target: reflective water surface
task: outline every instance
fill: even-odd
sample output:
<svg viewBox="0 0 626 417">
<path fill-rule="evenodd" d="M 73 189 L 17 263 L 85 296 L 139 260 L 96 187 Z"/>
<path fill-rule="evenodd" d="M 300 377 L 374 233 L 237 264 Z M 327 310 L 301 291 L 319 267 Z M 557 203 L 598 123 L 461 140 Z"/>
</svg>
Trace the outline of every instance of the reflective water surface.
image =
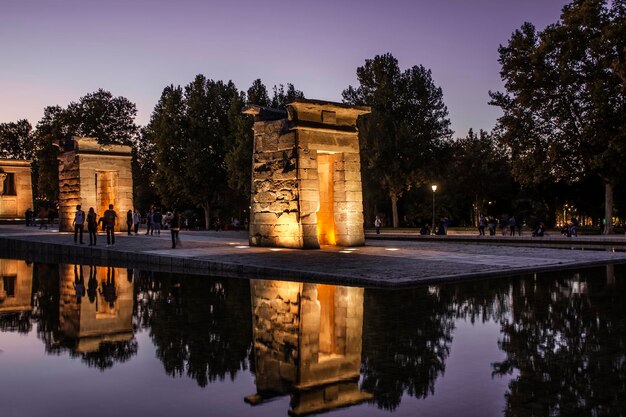
<svg viewBox="0 0 626 417">
<path fill-rule="evenodd" d="M 338 416 L 392 415 L 397 416 L 618 416 L 626 414 L 626 337 L 625 268 L 620 266 L 404 289 L 397 291 L 281 281 L 232 279 L 148 272 L 102 266 L 34 264 L 19 260 L 0 260 L 0 416 L 103 416 L 120 415 L 251 416 L 312 415 L 328 412 Z"/>
</svg>

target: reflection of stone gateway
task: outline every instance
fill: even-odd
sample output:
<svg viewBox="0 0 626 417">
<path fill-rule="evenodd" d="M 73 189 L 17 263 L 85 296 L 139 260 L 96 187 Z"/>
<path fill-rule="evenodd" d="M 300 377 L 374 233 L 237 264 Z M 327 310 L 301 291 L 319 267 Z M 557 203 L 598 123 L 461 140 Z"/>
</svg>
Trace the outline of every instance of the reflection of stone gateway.
<svg viewBox="0 0 626 417">
<path fill-rule="evenodd" d="M 292 397 L 290 415 L 302 415 L 326 411 L 359 403 L 371 399 L 371 394 L 359 390 L 358 384 L 361 360 L 363 312 L 363 289 L 348 287 L 276 281 L 251 280 L 251 287 L 257 394 L 246 397 L 246 402 L 256 405 L 271 397 L 290 393 Z"/>
<path fill-rule="evenodd" d="M 103 215 L 109 204 L 113 204 L 118 216 L 116 230 L 120 231 L 126 225 L 122 218 L 127 211 L 133 208 L 133 185 L 131 165 L 131 147 L 119 145 L 100 145 L 95 138 L 82 138 L 74 137 L 60 156 L 59 175 L 59 230 L 70 230 L 76 205 L 80 203 L 86 213 L 89 207 L 93 207 L 99 216 Z"/>
<path fill-rule="evenodd" d="M 256 246 L 279 246 L 297 248 L 318 248 L 323 244 L 346 246 L 362 245 L 364 241 L 362 195 L 358 133 L 356 127 L 356 117 L 370 112 L 369 107 L 355 106 L 315 100 L 298 99 L 287 106 L 287 112 L 255 106 L 246 107 L 243 113 L 255 115 L 250 235 L 250 244 Z"/>
<path fill-rule="evenodd" d="M 7 313 L 15 313 L 33 310 L 31 304 L 33 269 L 32 265 L 20 260 L 14 260 L 0 259 L 0 314 Z"/>
</svg>

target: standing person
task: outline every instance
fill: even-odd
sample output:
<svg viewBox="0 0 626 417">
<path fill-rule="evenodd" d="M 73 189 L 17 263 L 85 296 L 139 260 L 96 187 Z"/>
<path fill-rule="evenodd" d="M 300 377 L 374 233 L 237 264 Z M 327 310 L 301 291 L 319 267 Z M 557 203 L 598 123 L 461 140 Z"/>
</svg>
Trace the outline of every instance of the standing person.
<svg viewBox="0 0 626 417">
<path fill-rule="evenodd" d="M 96 241 L 98 222 L 98 218 L 95 212 L 93 207 L 90 207 L 87 216 L 87 223 L 89 238 L 90 241 L 89 246 L 96 246 Z"/>
<path fill-rule="evenodd" d="M 75 214 L 73 222 L 74 232 L 74 244 L 78 244 L 78 234 L 80 237 L 80 244 L 84 244 L 83 238 L 83 234 L 85 218 L 85 212 L 81 209 L 81 205 L 77 205 Z"/>
<path fill-rule="evenodd" d="M 512 215 L 509 220 L 510 235 L 513 236 L 515 235 L 515 230 L 517 226 L 517 224 L 514 215 Z"/>
<path fill-rule="evenodd" d="M 139 226 L 141 218 L 139 211 L 135 208 L 133 213 L 133 217 L 134 231 L 135 235 L 138 235 Z"/>
<path fill-rule="evenodd" d="M 115 243 L 115 228 L 117 215 L 113 208 L 113 204 L 109 204 L 109 209 L 105 211 L 104 216 L 104 222 L 106 231 L 107 239 L 107 246 L 114 245 Z"/>
<path fill-rule="evenodd" d="M 132 235 L 132 232 L 131 232 L 133 224 L 133 214 L 132 210 L 128 210 L 126 215 L 127 233 L 128 236 Z"/>
<path fill-rule="evenodd" d="M 147 228 L 146 235 L 148 235 L 152 233 L 153 227 L 152 223 L 153 219 L 153 210 L 151 207 L 150 209 L 146 216 L 146 224 Z"/>
<path fill-rule="evenodd" d="M 180 216 L 177 210 L 178 209 L 174 209 L 172 217 L 170 224 L 170 228 L 172 243 L 172 248 L 176 248 L 176 244 L 178 240 L 178 238 L 180 227 Z"/>
<path fill-rule="evenodd" d="M 478 224 L 479 235 L 484 236 L 485 234 L 485 228 L 486 220 L 483 214 L 481 213 L 479 216 L 479 226 Z"/>
<path fill-rule="evenodd" d="M 380 234 L 380 229 L 382 225 L 382 221 L 379 216 L 376 216 L 374 223 L 375 228 L 376 232 L 376 234 Z"/>
<path fill-rule="evenodd" d="M 576 217 L 572 217 L 571 219 L 570 234 L 572 236 L 577 237 L 577 231 L 579 224 L 579 223 Z"/>
<path fill-rule="evenodd" d="M 160 235 L 161 225 L 162 219 L 162 215 L 159 208 L 156 208 L 153 214 L 153 230 L 156 231 L 157 235 Z"/>
</svg>

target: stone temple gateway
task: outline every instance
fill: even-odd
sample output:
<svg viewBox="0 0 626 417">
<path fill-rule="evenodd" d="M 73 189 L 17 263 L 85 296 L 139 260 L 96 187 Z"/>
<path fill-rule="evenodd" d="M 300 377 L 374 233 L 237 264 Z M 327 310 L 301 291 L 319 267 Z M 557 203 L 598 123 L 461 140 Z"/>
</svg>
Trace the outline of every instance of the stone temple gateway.
<svg viewBox="0 0 626 417">
<path fill-rule="evenodd" d="M 243 113 L 255 115 L 251 203 L 250 244 L 254 246 L 273 246 L 295 248 L 318 248 L 322 245 L 357 246 L 364 244 L 362 191 L 358 134 L 356 126 L 357 117 L 370 112 L 369 107 L 306 99 L 295 99 L 284 111 L 256 106 L 248 106 Z"/>
<path fill-rule="evenodd" d="M 89 207 L 93 207 L 99 217 L 103 215 L 109 204 L 113 204 L 118 215 L 118 219 L 115 230 L 119 231 L 126 227 L 125 216 L 127 211 L 133 209 L 133 185 L 131 163 L 131 147 L 121 145 L 100 145 L 95 138 L 83 138 L 75 137 L 70 141 L 65 143 L 64 151 L 59 157 L 59 230 L 67 231 L 72 229 L 72 223 L 76 205 L 80 203 L 86 214 Z"/>
</svg>

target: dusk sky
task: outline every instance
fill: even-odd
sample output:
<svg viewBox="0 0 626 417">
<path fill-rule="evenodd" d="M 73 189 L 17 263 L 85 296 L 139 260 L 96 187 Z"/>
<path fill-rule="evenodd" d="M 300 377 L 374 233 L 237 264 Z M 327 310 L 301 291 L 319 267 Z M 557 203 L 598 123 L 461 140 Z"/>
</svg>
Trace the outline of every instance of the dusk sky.
<svg viewBox="0 0 626 417">
<path fill-rule="evenodd" d="M 164 87 L 170 84 L 187 85 L 199 72 L 213 79 L 232 80 L 240 90 L 247 90 L 254 79 L 260 78 L 269 89 L 275 84 L 291 82 L 309 98 L 341 101 L 341 92 L 349 85 L 356 85 L 356 68 L 375 55 L 390 52 L 398 59 L 402 70 L 420 64 L 432 70 L 435 83 L 442 88 L 456 137 L 465 136 L 469 128 L 491 130 L 500 114 L 499 110 L 488 105 L 488 90 L 502 90 L 497 50 L 524 21 L 531 21 L 539 30 L 558 19 L 565 0 L 427 0 L 295 1 L 127 0 L 0 0 L 0 122 L 11 122 L 25 117 L 35 126 L 47 105 L 65 106 L 100 87 L 135 102 L 138 110 L 137 124 L 145 125 Z"/>
</svg>

